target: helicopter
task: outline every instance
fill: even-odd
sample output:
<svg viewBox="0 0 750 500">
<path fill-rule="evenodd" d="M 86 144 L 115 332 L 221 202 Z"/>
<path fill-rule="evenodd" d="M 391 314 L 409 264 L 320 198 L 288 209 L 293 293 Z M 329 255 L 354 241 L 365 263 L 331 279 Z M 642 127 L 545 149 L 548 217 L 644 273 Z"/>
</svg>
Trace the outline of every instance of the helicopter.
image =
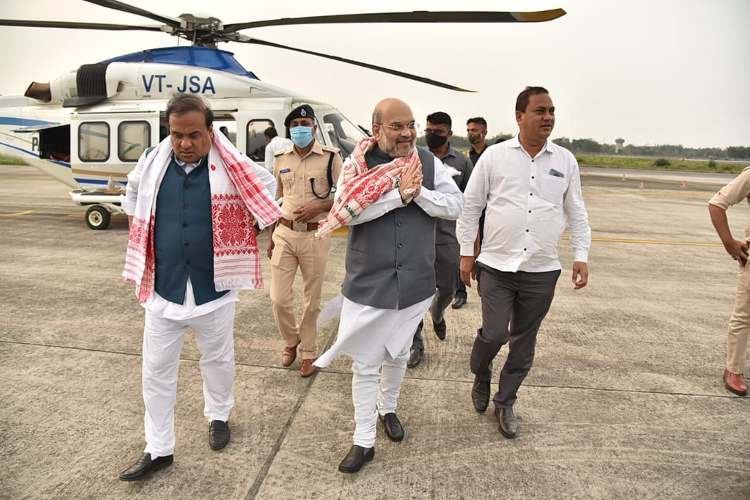
<svg viewBox="0 0 750 500">
<path fill-rule="evenodd" d="M 218 43 L 230 42 L 260 45 L 314 56 L 362 67 L 452 91 L 471 92 L 467 89 L 421 76 L 360 61 L 263 40 L 240 32 L 262 27 L 319 24 L 379 23 L 503 23 L 552 21 L 567 13 L 562 9 L 527 12 L 475 11 L 426 11 L 344 14 L 264 20 L 225 24 L 218 18 L 184 14 L 168 17 L 116 0 L 82 0 L 89 3 L 158 21 L 159 25 L 135 25 L 58 21 L 0 19 L 0 26 L 117 31 L 145 31 L 160 32 L 189 41 L 191 45 L 148 49 L 81 66 L 44 83 L 32 82 L 22 96 L 0 97 L 0 153 L 20 159 L 71 188 L 70 197 L 74 203 L 87 207 L 85 221 L 89 228 L 99 230 L 109 227 L 112 215 L 122 213 L 120 202 L 130 172 L 146 149 L 156 145 L 168 135 L 165 111 L 168 100 L 178 92 L 201 95 L 212 108 L 217 126 L 251 160 L 263 163 L 266 128 L 282 129 L 284 118 L 293 108 L 303 103 L 311 105 L 315 111 L 318 142 L 338 148 L 344 158 L 349 155 L 358 141 L 370 132 L 356 125 L 331 105 L 263 81 L 234 58 L 233 53 L 217 48 Z"/>
</svg>

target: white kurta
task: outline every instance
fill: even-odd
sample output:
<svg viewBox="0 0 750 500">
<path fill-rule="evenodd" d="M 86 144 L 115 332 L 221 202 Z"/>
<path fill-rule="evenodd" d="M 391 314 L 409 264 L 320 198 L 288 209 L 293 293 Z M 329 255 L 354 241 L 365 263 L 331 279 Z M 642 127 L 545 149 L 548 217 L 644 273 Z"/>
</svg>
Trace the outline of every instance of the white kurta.
<svg viewBox="0 0 750 500">
<path fill-rule="evenodd" d="M 387 353 L 394 359 L 410 343 L 417 326 L 429 308 L 432 299 L 432 295 L 418 303 L 402 309 L 381 309 L 356 303 L 344 298 L 339 329 L 336 341 L 332 347 L 317 359 L 315 366 L 323 368 L 327 366 L 341 354 L 347 355 L 358 362 L 369 365 L 376 365 L 382 363 Z M 434 172 L 434 189 L 430 190 L 422 186 L 420 194 L 413 200 L 431 217 L 453 220 L 460 216 L 463 202 L 462 194 L 441 161 L 435 157 Z M 350 222 L 350 225 L 361 224 L 375 219 L 390 211 L 403 206 L 398 189 L 387 192 Z M 343 176 L 340 176 L 336 194 L 343 193 L 342 182 Z"/>
</svg>

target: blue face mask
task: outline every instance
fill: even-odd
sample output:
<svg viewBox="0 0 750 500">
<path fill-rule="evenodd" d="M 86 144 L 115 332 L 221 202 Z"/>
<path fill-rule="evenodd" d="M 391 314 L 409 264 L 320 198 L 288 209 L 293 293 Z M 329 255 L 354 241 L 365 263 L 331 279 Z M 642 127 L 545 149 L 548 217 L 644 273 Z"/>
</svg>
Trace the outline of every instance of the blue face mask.
<svg viewBox="0 0 750 500">
<path fill-rule="evenodd" d="M 305 148 L 312 142 L 313 138 L 313 127 L 303 126 L 298 126 L 290 129 L 290 134 L 292 142 L 299 148 Z"/>
</svg>

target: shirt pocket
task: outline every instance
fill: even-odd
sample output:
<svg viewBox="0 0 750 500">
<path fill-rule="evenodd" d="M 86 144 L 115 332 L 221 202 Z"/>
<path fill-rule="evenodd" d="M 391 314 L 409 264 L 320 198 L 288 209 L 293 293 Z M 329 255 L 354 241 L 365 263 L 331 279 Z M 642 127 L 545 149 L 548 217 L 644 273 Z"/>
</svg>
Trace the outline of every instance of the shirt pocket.
<svg viewBox="0 0 750 500">
<path fill-rule="evenodd" d="M 549 174 L 542 174 L 542 179 L 540 193 L 542 198 L 551 203 L 558 205 L 562 204 L 563 198 L 568 186 L 568 183 L 566 178 L 554 176 Z"/>
<path fill-rule="evenodd" d="M 295 183 L 294 172 L 290 170 L 285 171 L 287 172 L 280 172 L 279 176 L 282 184 L 283 188 L 285 194 L 291 194 L 293 191 Z"/>
</svg>

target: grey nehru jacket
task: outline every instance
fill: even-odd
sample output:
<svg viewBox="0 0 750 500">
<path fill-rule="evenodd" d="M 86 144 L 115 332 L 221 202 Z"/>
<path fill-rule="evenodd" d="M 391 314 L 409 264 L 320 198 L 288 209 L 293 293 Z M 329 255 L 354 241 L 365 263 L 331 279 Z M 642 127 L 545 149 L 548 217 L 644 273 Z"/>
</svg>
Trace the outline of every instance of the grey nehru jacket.
<svg viewBox="0 0 750 500">
<path fill-rule="evenodd" d="M 449 146 L 448 153 L 441 159 L 442 163 L 457 170 L 459 174 L 451 176 L 459 188 L 461 192 L 464 192 L 471 174 L 473 167 L 471 160 L 461 153 L 456 151 L 452 146 Z M 458 245 L 456 234 L 456 222 L 453 220 L 437 219 L 436 228 L 436 245 L 442 245 L 451 244 Z"/>
<path fill-rule="evenodd" d="M 372 221 L 350 226 L 350 230 L 345 264 L 346 273 L 342 288 L 343 295 L 352 302 L 382 309 L 403 309 L 429 298 L 435 293 L 435 275 L 434 271 L 435 249 L 435 219 L 422 210 L 414 201 L 408 205 L 395 209 Z M 433 191 L 435 157 L 427 150 L 418 148 L 423 174 L 423 186 Z M 377 147 L 366 154 L 365 158 L 369 168 L 392 161 L 390 157 Z"/>
</svg>

